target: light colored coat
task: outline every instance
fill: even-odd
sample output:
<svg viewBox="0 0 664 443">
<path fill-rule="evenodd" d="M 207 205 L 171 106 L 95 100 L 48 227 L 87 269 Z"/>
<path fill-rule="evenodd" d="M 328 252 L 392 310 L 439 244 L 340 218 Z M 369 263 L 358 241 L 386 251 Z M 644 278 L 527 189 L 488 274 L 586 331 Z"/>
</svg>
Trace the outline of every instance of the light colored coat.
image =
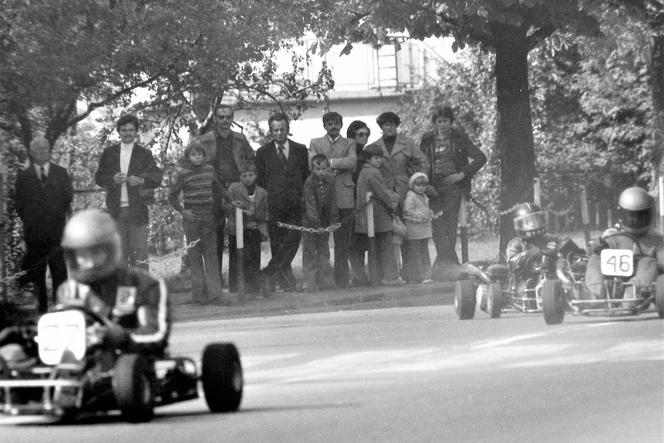
<svg viewBox="0 0 664 443">
<path fill-rule="evenodd" d="M 419 195 L 410 189 L 406 195 L 403 206 L 403 219 L 407 229 L 405 239 L 412 240 L 426 239 L 432 237 L 432 225 L 431 227 L 432 212 L 429 206 L 429 198 L 425 195 Z"/>
<path fill-rule="evenodd" d="M 309 165 L 311 169 L 311 159 L 316 155 L 321 154 L 326 156 L 330 161 L 330 166 L 335 175 L 335 184 L 337 207 L 341 209 L 347 209 L 355 207 L 354 192 L 354 183 L 352 177 L 352 173 L 356 166 L 357 162 L 357 156 L 355 143 L 353 140 L 339 136 L 335 143 L 332 143 L 328 136 L 312 139 L 309 148 Z"/>
<path fill-rule="evenodd" d="M 378 146 L 382 149 L 383 154 L 395 180 L 395 190 L 399 195 L 401 203 L 404 201 L 406 194 L 409 189 L 409 178 L 415 172 L 422 172 L 427 173 L 429 169 L 429 161 L 423 152 L 418 148 L 413 140 L 401 134 L 397 134 L 391 155 L 388 153 L 383 137 L 370 144 Z"/>
</svg>

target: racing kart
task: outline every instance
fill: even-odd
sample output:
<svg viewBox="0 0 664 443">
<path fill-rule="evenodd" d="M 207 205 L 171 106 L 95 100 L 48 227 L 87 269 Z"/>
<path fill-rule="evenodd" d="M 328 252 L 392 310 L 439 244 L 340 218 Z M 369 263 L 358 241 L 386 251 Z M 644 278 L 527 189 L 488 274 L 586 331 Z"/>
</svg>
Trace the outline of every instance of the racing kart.
<svg viewBox="0 0 664 443">
<path fill-rule="evenodd" d="M 664 275 L 658 275 L 656 280 L 645 286 L 640 286 L 631 281 L 636 269 L 634 251 L 630 249 L 602 249 L 600 256 L 600 269 L 604 278 L 598 300 L 586 295 L 587 291 L 578 290 L 582 284 L 577 275 L 569 274 L 561 275 L 560 280 L 549 282 L 543 289 L 543 309 L 546 324 L 559 324 L 563 322 L 566 309 L 576 315 L 635 315 L 645 311 L 654 303 L 656 309 L 660 318 L 664 318 Z M 565 290 L 565 286 L 573 285 L 577 290 L 571 291 Z M 623 232 L 611 235 L 623 235 L 630 237 Z"/>
<path fill-rule="evenodd" d="M 524 313 L 539 313 L 544 311 L 544 294 L 551 286 L 561 284 L 560 277 L 565 275 L 565 282 L 574 281 L 578 283 L 560 285 L 560 291 L 578 291 L 585 268 L 585 257 L 580 248 L 570 239 L 566 239 L 557 249 L 543 249 L 541 260 L 534 265 L 533 274 L 526 277 L 518 276 L 503 264 L 491 264 L 485 270 L 471 264 L 464 264 L 463 269 L 468 278 L 456 281 L 454 303 L 457 316 L 462 320 L 474 318 L 477 305 L 492 318 L 499 318 L 502 312 L 508 311 Z"/>
<path fill-rule="evenodd" d="M 0 360 L 0 415 L 33 415 L 48 416 L 63 421 L 70 421 L 80 414 L 109 412 L 118 409 L 123 419 L 129 422 L 144 422 L 152 420 L 155 407 L 198 398 L 199 381 L 210 412 L 229 412 L 238 410 L 243 392 L 243 372 L 237 348 L 231 343 L 209 343 L 203 351 L 200 372 L 194 360 L 188 358 L 125 352 L 109 345 L 98 334 L 100 324 L 108 326 L 110 321 L 85 308 L 69 307 L 42 315 L 37 324 L 35 339 L 39 356 L 30 364 Z"/>
</svg>

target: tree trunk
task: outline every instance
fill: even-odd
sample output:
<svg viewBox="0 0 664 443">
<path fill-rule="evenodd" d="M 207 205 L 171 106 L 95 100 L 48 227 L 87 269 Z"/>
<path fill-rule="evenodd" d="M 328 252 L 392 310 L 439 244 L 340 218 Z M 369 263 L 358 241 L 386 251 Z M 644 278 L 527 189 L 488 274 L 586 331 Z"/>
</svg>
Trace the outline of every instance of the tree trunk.
<svg viewBox="0 0 664 443">
<path fill-rule="evenodd" d="M 664 173 L 664 33 L 654 33 L 651 49 L 650 74 L 654 128 L 653 129 L 654 140 L 653 171 L 653 182 L 651 186 L 657 189 L 658 178 Z"/>
<path fill-rule="evenodd" d="M 500 205 L 501 211 L 506 211 L 518 203 L 532 201 L 533 197 L 532 183 L 535 173 L 535 158 L 529 95 L 527 58 L 529 50 L 526 37 L 526 29 L 507 25 L 493 23 L 492 28 L 494 37 L 496 56 L 495 67 L 497 102 L 496 148 L 501 168 L 501 180 Z M 503 255 L 509 240 L 514 236 L 514 232 L 511 212 L 501 216 L 499 230 L 500 234 L 499 253 Z"/>
</svg>

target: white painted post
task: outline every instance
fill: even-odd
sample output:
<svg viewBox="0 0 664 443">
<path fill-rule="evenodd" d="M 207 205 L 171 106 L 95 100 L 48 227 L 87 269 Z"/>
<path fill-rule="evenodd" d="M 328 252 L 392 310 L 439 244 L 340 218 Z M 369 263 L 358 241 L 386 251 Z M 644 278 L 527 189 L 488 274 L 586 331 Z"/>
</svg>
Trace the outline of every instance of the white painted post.
<svg viewBox="0 0 664 443">
<path fill-rule="evenodd" d="M 368 248 L 368 256 L 369 278 L 372 286 L 378 286 L 382 283 L 377 279 L 377 260 L 376 253 L 377 255 L 375 240 L 375 232 L 373 208 L 373 204 L 371 200 L 372 194 L 371 192 L 367 192 L 366 197 L 366 210 L 367 226 Z"/>
<path fill-rule="evenodd" d="M 659 211 L 660 233 L 664 234 L 664 176 L 660 175 L 658 178 L 658 189 Z"/>
<path fill-rule="evenodd" d="M 236 245 L 237 281 L 238 295 L 240 300 L 244 300 L 246 292 L 244 277 L 244 253 L 243 249 L 244 245 L 243 236 L 244 229 L 243 228 L 243 213 L 241 208 L 237 207 L 235 209 L 236 233 Z"/>
</svg>

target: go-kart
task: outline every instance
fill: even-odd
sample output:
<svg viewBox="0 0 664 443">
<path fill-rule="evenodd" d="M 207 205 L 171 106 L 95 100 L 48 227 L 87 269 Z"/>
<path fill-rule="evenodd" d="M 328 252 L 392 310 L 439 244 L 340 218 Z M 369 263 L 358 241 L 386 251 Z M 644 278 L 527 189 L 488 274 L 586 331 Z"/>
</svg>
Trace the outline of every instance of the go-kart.
<svg viewBox="0 0 664 443">
<path fill-rule="evenodd" d="M 152 419 L 154 407 L 197 398 L 199 380 L 210 412 L 230 412 L 238 409 L 243 394 L 243 379 L 242 368 L 237 348 L 232 343 L 215 343 L 207 345 L 203 351 L 200 372 L 193 360 L 188 358 L 125 352 L 108 345 L 98 332 L 101 326 L 109 326 L 110 321 L 85 308 L 70 307 L 42 315 L 37 324 L 35 340 L 38 347 L 38 359 L 29 365 L 0 360 L 0 415 L 40 415 L 68 421 L 83 413 L 98 413 L 119 410 L 124 420 L 131 422 L 145 422 Z"/>
<path fill-rule="evenodd" d="M 635 273 L 635 267 L 636 258 L 633 249 L 603 249 L 600 254 L 600 270 L 605 279 L 603 280 L 599 298 L 595 299 L 589 296 L 587 291 L 568 291 L 564 290 L 564 284 L 572 284 L 578 288 L 580 283 L 578 279 L 564 280 L 565 275 L 557 282 L 552 282 L 543 290 L 543 308 L 546 324 L 559 324 L 563 322 L 566 309 L 570 311 L 575 315 L 634 315 L 646 311 L 653 302 L 660 318 L 664 318 L 664 275 L 659 274 L 654 282 L 644 286 L 639 286 L 631 280 Z M 614 235 L 622 235 L 630 238 L 627 233 L 615 233 Z"/>
<path fill-rule="evenodd" d="M 557 248 L 543 250 L 541 260 L 535 264 L 532 274 L 527 277 L 518 276 L 503 264 L 491 264 L 485 270 L 471 264 L 464 264 L 463 269 L 467 278 L 456 281 L 454 303 L 458 318 L 464 320 L 474 318 L 477 305 L 492 318 L 499 318 L 502 312 L 508 311 L 524 313 L 541 313 L 544 309 L 544 294 L 553 285 L 560 285 L 561 291 L 578 291 L 578 279 L 581 278 L 585 269 L 585 257 L 580 248 L 569 238 Z M 565 284 L 561 285 L 560 276 L 565 276 Z"/>
</svg>

